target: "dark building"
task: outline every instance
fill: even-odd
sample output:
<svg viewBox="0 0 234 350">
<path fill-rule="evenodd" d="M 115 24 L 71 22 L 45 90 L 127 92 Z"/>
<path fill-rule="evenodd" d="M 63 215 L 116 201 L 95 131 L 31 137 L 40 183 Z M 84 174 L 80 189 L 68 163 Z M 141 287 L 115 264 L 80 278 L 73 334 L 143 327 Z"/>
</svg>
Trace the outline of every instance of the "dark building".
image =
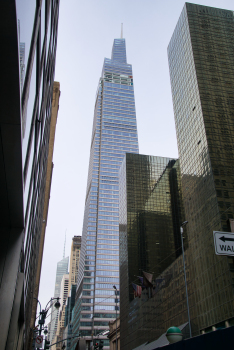
<svg viewBox="0 0 234 350">
<path fill-rule="evenodd" d="M 30 331 L 31 312 L 37 267 L 40 238 L 42 232 L 44 199 L 50 129 L 51 107 L 52 102 L 59 7 L 59 1 L 51 0 L 23 1 L 17 0 L 9 0 L 0 3 L 0 44 L 4 49 L 0 58 L 2 68 L 1 79 L 0 133 L 1 140 L 0 145 L 0 223 L 1 227 L 0 256 L 0 324 L 1 330 L 0 349 L 19 349 L 26 348 L 31 336 Z M 18 19 L 20 23 L 20 40 L 24 44 L 24 63 L 20 54 L 19 30 Z M 25 63 L 25 70 L 21 68 Z"/>
<path fill-rule="evenodd" d="M 179 266 L 182 262 L 181 258 L 177 258 L 181 255 L 180 225 L 184 219 L 183 211 L 179 160 L 159 157 L 127 153 L 120 169 L 120 198 L 119 202 L 120 262 L 120 290 L 121 294 L 120 303 L 120 321 L 121 349 L 133 348 L 145 342 L 153 340 L 161 335 L 168 322 L 167 312 L 168 304 L 172 302 L 175 295 L 168 297 L 169 301 L 162 297 L 162 293 L 172 288 L 167 289 L 171 281 L 181 277 Z M 134 298 L 132 283 L 140 284 L 136 276 L 142 276 L 142 271 L 153 274 L 153 282 L 154 288 L 149 295 L 149 290 L 143 290 L 141 298 Z M 183 298 L 184 286 L 176 291 L 178 301 L 180 300 L 181 311 L 186 315 L 186 305 Z M 173 265 L 178 260 L 177 265 Z M 158 283 L 160 280 L 160 288 Z"/>
<path fill-rule="evenodd" d="M 234 124 L 234 98 L 233 94 L 234 78 L 234 41 L 234 20 L 233 11 L 219 9 L 187 3 L 184 7 L 168 47 L 169 67 L 180 162 L 182 189 L 187 225 L 188 248 L 191 270 L 189 285 L 189 299 L 191 306 L 192 333 L 195 335 L 232 324 L 234 315 L 234 266 L 232 257 L 220 256 L 215 255 L 213 239 L 213 231 L 219 231 L 230 232 L 229 220 L 233 218 L 234 202 L 234 146 L 233 142 Z"/>
</svg>

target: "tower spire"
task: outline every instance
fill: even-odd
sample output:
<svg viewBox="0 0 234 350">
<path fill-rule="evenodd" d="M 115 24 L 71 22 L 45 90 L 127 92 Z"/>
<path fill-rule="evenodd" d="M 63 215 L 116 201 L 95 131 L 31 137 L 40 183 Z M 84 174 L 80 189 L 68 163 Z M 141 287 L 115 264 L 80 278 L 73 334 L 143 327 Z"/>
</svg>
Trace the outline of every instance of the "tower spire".
<svg viewBox="0 0 234 350">
<path fill-rule="evenodd" d="M 67 230 L 66 228 L 65 235 L 64 247 L 63 256 L 63 260 L 65 257 L 65 252 L 66 238 L 66 234 Z"/>
<path fill-rule="evenodd" d="M 123 37 L 123 23 L 121 23 L 121 40 Z"/>
</svg>

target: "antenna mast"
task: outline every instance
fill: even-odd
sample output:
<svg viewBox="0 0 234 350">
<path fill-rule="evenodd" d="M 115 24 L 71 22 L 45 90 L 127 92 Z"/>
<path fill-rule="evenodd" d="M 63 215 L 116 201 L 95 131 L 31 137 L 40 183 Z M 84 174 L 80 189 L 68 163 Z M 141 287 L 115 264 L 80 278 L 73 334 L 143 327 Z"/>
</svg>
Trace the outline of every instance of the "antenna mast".
<svg viewBox="0 0 234 350">
<path fill-rule="evenodd" d="M 121 23 L 121 40 L 123 37 L 123 23 Z"/>
<path fill-rule="evenodd" d="M 63 260 L 65 257 L 65 252 L 66 238 L 66 234 L 67 230 L 66 228 L 65 235 L 64 247 L 63 256 Z"/>
</svg>

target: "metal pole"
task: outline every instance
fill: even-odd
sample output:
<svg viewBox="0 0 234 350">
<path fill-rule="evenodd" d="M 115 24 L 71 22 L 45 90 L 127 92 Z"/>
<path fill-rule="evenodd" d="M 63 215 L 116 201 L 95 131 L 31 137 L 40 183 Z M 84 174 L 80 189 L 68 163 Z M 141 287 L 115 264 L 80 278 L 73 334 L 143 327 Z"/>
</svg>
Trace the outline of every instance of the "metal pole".
<svg viewBox="0 0 234 350">
<path fill-rule="evenodd" d="M 115 290 L 116 298 L 116 350 L 117 350 L 117 289 Z"/>
<path fill-rule="evenodd" d="M 117 288 L 114 284 L 113 287 L 115 290 L 115 296 L 116 308 L 115 306 L 116 310 L 116 350 L 117 350 Z"/>
<path fill-rule="evenodd" d="M 185 284 L 186 294 L 187 306 L 188 314 L 188 318 L 189 328 L 190 338 L 192 338 L 191 326 L 190 319 L 189 302 L 188 297 L 187 284 L 186 275 L 185 262 L 184 253 L 183 236 L 183 228 L 181 225 L 180 229 L 181 233 L 181 240 L 182 250 L 183 258 L 184 272 Z"/>
<path fill-rule="evenodd" d="M 92 323 L 92 329 L 91 344 L 91 350 L 94 350 L 94 343 L 93 339 L 94 339 L 93 335 L 94 331 L 94 308 L 93 306 L 93 310 Z"/>
</svg>

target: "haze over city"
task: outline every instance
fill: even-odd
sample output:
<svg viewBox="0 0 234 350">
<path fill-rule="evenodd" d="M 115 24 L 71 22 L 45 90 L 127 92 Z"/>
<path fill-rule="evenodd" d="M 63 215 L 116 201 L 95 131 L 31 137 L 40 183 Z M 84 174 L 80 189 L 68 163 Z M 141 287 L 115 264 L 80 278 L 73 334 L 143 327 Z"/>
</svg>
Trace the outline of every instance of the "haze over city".
<svg viewBox="0 0 234 350">
<path fill-rule="evenodd" d="M 75 1 L 66 2 L 61 1 L 60 6 L 55 80 L 60 82 L 61 96 L 55 140 L 54 157 L 54 167 L 42 269 L 40 287 L 40 300 L 47 302 L 48 298 L 53 295 L 56 267 L 58 261 L 62 259 L 64 242 L 66 232 L 66 257 L 70 254 L 71 238 L 75 235 L 82 235 L 82 230 L 85 199 L 95 99 L 98 83 L 103 65 L 104 57 L 110 58 L 114 38 L 120 38 L 121 32 L 121 23 L 123 23 L 123 36 L 126 40 L 127 62 L 133 66 L 136 111 L 139 145 L 139 153 L 168 157 L 178 157 L 167 53 L 168 45 L 184 4 L 183 0 L 154 1 L 150 0 L 142 1 L 135 0 L 121 1 L 92 0 L 87 2 Z M 198 2 L 203 5 L 226 9 L 233 9 L 233 3 L 229 0 L 208 0 Z"/>
<path fill-rule="evenodd" d="M 234 97 L 234 8 L 232 0 L 201 0 L 199 4 L 175 0 L 160 1 L 156 0 L 88 0 L 7 0 L 0 4 L 0 41 L 1 53 L 0 156 L 0 349 L 7 350 L 153 350 L 164 347 L 188 350 L 198 347 L 202 350 L 231 348 L 234 325 Z"/>
</svg>

